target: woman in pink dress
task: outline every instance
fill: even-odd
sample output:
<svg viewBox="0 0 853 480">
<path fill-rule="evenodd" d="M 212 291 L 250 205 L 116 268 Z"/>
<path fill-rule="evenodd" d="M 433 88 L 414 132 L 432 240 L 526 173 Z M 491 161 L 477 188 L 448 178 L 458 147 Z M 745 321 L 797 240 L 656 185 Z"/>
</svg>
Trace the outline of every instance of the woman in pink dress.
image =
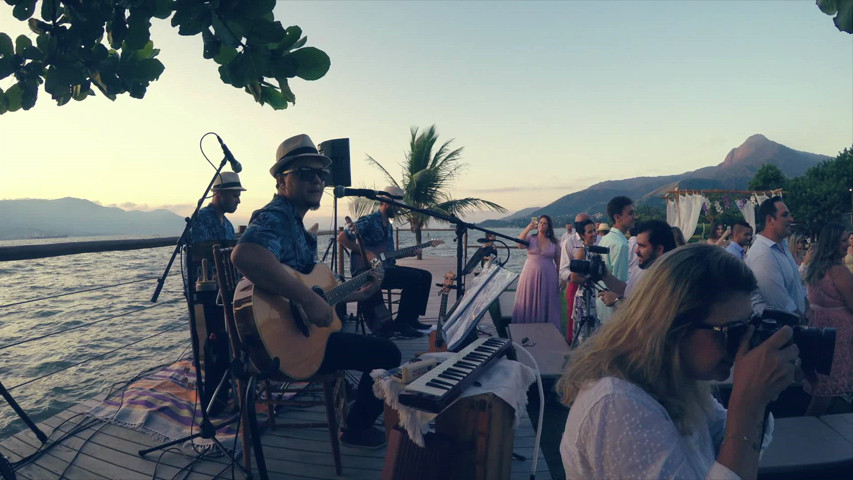
<svg viewBox="0 0 853 480">
<path fill-rule="evenodd" d="M 514 308 L 512 317 L 514 323 L 540 323 L 549 322 L 555 325 L 561 331 L 561 318 L 558 267 L 560 263 L 560 252 L 559 243 L 553 232 L 553 224 L 550 217 L 543 215 L 536 221 L 535 217 L 517 238 L 529 241 L 527 248 L 527 257 L 517 284 Z M 529 232 L 534 228 L 538 228 L 538 232 L 535 236 Z"/>
<path fill-rule="evenodd" d="M 804 390 L 813 396 L 805 415 L 820 415 L 825 413 L 829 407 L 833 397 L 840 397 L 846 402 L 853 400 L 853 274 L 843 266 L 841 259 L 846 253 L 848 245 L 848 235 L 841 224 L 832 222 L 825 225 L 822 229 L 811 260 L 807 266 L 805 279 L 811 310 L 810 326 L 821 328 L 831 327 L 837 329 L 837 334 L 832 366 L 829 375 L 816 374 L 816 379 L 806 379 Z"/>
</svg>

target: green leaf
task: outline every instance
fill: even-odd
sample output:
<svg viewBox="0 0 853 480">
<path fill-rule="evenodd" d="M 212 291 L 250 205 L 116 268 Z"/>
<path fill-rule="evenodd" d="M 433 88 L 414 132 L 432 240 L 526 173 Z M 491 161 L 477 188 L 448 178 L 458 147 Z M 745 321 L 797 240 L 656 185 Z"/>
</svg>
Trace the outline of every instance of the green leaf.
<svg viewBox="0 0 853 480">
<path fill-rule="evenodd" d="M 278 43 L 274 48 L 275 50 L 280 51 L 286 51 L 291 49 L 302 36 L 302 31 L 300 27 L 296 26 L 290 26 L 285 29 L 285 35 Z"/>
<path fill-rule="evenodd" d="M 218 54 L 214 57 L 214 61 L 218 64 L 225 65 L 231 62 L 238 54 L 238 50 L 235 48 L 222 45 Z"/>
<path fill-rule="evenodd" d="M 821 11 L 826 14 L 831 16 L 836 14 L 837 10 L 836 0 L 817 0 L 816 4 Z"/>
<path fill-rule="evenodd" d="M 30 18 L 28 21 L 28 26 L 31 31 L 39 35 L 44 34 L 48 31 L 50 26 L 46 23 L 42 21 L 35 18 Z"/>
<path fill-rule="evenodd" d="M 202 29 L 203 49 L 203 58 L 208 59 L 215 58 L 219 53 L 222 47 L 222 43 L 211 33 L 209 29 Z"/>
<path fill-rule="evenodd" d="M 112 48 L 119 48 L 125 40 L 127 38 L 128 28 L 124 9 L 116 9 L 111 20 L 106 27 L 109 43 Z"/>
<path fill-rule="evenodd" d="M 43 0 L 41 8 L 41 17 L 46 20 L 50 21 L 59 19 L 64 12 L 64 8 L 58 0 Z"/>
<path fill-rule="evenodd" d="M 222 21 L 218 15 L 213 14 L 211 18 L 211 26 L 213 27 L 215 35 L 224 45 L 236 48 L 239 44 L 239 40 L 235 37 L 227 26 Z"/>
<path fill-rule="evenodd" d="M 15 64 L 12 57 L 5 57 L 0 59 L 0 79 L 6 78 L 15 72 Z"/>
<path fill-rule="evenodd" d="M 164 66 L 159 60 L 153 59 L 146 59 L 141 61 L 137 70 L 138 77 L 149 81 L 157 80 L 164 70 Z"/>
<path fill-rule="evenodd" d="M 12 40 L 7 34 L 0 32 L 0 57 L 9 57 L 14 54 L 14 50 Z"/>
<path fill-rule="evenodd" d="M 270 66 L 270 76 L 274 78 L 291 78 L 297 75 L 298 64 L 297 60 L 290 55 L 277 55 L 272 58 Z"/>
<path fill-rule="evenodd" d="M 150 18 L 132 13 L 128 18 L 127 23 L 128 28 L 125 43 L 129 49 L 135 50 L 143 48 L 150 41 Z"/>
<path fill-rule="evenodd" d="M 27 19 L 31 17 L 34 13 L 35 9 L 36 0 L 24 0 L 18 2 L 13 9 L 13 16 L 17 19 L 22 21 Z M 9 111 L 14 111 L 11 107 Z"/>
<path fill-rule="evenodd" d="M 22 101 L 23 91 L 20 85 L 16 83 L 7 90 L 5 94 L 5 101 L 7 109 L 12 112 L 16 111 L 20 109 L 22 105 Z"/>
<path fill-rule="evenodd" d="M 257 0 L 247 1 L 245 0 L 240 2 L 235 12 L 250 19 L 262 18 L 271 12 L 275 6 L 276 2 L 275 0 Z"/>
<path fill-rule="evenodd" d="M 282 37 L 286 36 L 286 32 L 280 22 L 274 22 L 263 20 L 255 21 L 254 27 L 249 34 L 248 38 L 259 43 L 274 44 L 279 41 Z"/>
<path fill-rule="evenodd" d="M 27 82 L 22 82 L 22 94 L 21 105 L 24 110 L 28 110 L 34 106 L 36 102 L 38 93 L 38 83 L 34 81 L 29 81 Z"/>
<path fill-rule="evenodd" d="M 295 104 L 295 100 L 296 100 L 295 96 L 291 90 L 290 90 L 288 82 L 286 78 L 281 79 L 277 79 L 281 93 L 288 102 Z"/>
<path fill-rule="evenodd" d="M 853 0 L 841 0 L 839 3 L 839 8 L 838 13 L 834 20 L 836 27 L 840 30 L 849 33 L 853 33 Z"/>
<path fill-rule="evenodd" d="M 261 100 L 269 105 L 276 110 L 286 109 L 289 104 L 281 92 L 272 87 L 262 86 L 261 89 Z"/>
<path fill-rule="evenodd" d="M 175 3 L 174 0 L 155 0 L 155 8 L 153 14 L 153 16 L 159 19 L 165 19 L 169 17 L 172 13 L 175 7 Z"/>
<path fill-rule="evenodd" d="M 15 50 L 18 55 L 23 57 L 26 49 L 32 47 L 32 40 L 24 35 L 19 35 L 15 41 Z"/>
<path fill-rule="evenodd" d="M 293 57 L 297 62 L 298 65 L 296 75 L 305 80 L 316 80 L 323 77 L 328 71 L 330 67 L 330 59 L 326 53 L 314 47 L 307 47 L 291 52 L 289 56 Z"/>
</svg>

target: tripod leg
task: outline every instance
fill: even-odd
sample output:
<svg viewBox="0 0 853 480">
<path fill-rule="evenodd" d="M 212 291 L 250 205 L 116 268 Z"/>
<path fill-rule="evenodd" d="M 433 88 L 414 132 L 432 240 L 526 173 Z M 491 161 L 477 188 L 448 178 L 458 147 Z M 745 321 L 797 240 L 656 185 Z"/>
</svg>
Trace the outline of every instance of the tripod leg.
<svg viewBox="0 0 853 480">
<path fill-rule="evenodd" d="M 268 480 L 268 476 L 257 423 L 257 419 L 255 409 L 255 391 L 257 378 L 253 375 L 249 380 L 245 394 L 245 410 L 248 417 L 247 426 L 249 429 L 258 470 L 258 474 L 261 480 Z"/>
</svg>

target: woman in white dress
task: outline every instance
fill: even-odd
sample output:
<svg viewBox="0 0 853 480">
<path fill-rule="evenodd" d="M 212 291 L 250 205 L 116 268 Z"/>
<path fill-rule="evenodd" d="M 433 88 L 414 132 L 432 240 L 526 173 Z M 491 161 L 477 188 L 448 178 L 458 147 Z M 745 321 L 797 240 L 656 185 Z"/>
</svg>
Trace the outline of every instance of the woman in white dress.
<svg viewBox="0 0 853 480">
<path fill-rule="evenodd" d="M 564 403 L 571 407 L 560 447 L 564 468 L 568 479 L 695 478 L 756 479 L 760 451 L 769 443 L 773 425 L 772 416 L 765 416 L 765 407 L 792 381 L 799 362 L 797 346 L 788 344 L 794 333 L 786 326 L 750 351 L 748 344 L 752 333 L 750 295 L 757 285 L 754 276 L 742 261 L 720 248 L 705 244 L 692 244 L 669 252 L 657 260 L 610 321 L 571 354 L 569 366 L 556 387 Z M 707 380 L 726 380 L 734 366 L 732 391 L 727 412 L 711 395 Z"/>
</svg>

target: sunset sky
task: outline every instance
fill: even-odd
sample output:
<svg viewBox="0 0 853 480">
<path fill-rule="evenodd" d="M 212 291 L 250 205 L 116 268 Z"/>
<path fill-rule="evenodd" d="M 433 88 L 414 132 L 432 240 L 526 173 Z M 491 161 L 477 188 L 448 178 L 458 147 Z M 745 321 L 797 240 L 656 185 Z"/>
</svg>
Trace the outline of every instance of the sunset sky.
<svg viewBox="0 0 853 480">
<path fill-rule="evenodd" d="M 410 127 L 436 124 L 442 140 L 454 139 L 468 165 L 453 195 L 490 199 L 512 210 L 544 205 L 603 180 L 678 173 L 720 163 L 728 152 L 756 132 L 797 150 L 833 156 L 853 143 L 853 36 L 842 32 L 811 1 L 565 2 L 278 2 L 275 15 L 285 25 L 300 25 L 310 44 L 324 50 L 333 61 L 329 73 L 317 82 L 292 81 L 298 104 L 280 112 L 257 105 L 248 94 L 220 82 L 215 63 L 202 58 L 201 37 L 180 37 L 167 21 L 156 21 L 151 34 L 166 70 L 141 101 L 125 96 L 113 102 L 99 96 L 57 107 L 42 90 L 35 109 L 0 115 L 0 199 L 77 197 L 130 209 L 167 208 L 187 216 L 213 173 L 198 149 L 199 139 L 210 130 L 220 135 L 243 166 L 244 200 L 232 221 L 244 224 L 253 210 L 267 203 L 275 190 L 269 172 L 277 145 L 286 137 L 306 132 L 318 143 L 329 138 L 351 138 L 353 186 L 385 186 L 380 174 L 363 160 L 368 153 L 396 175 L 408 144 Z M 0 30 L 15 37 L 27 27 L 11 17 L 11 6 L 1 3 Z M 214 137 L 208 137 L 201 146 L 214 163 L 223 157 Z M 331 189 L 321 209 L 308 215 L 324 223 L 331 216 Z"/>
</svg>

